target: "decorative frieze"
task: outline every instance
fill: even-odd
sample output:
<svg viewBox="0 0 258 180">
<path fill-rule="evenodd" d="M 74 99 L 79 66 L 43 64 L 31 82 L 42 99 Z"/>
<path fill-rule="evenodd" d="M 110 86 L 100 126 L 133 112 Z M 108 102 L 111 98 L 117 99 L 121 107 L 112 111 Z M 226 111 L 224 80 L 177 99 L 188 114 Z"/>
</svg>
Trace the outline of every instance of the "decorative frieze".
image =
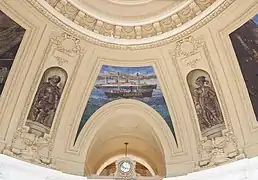
<svg viewBox="0 0 258 180">
<path fill-rule="evenodd" d="M 100 46 L 114 49 L 133 50 L 145 49 L 157 47 L 173 42 L 182 38 L 197 30 L 202 27 L 216 17 L 232 4 L 236 0 L 225 0 L 211 12 L 192 26 L 184 31 L 174 35 L 168 38 L 149 43 L 128 45 L 117 44 L 100 40 L 85 34 L 83 34 L 63 22 L 55 16 L 44 6 L 35 0 L 26 0 L 34 7 L 47 18 L 55 24 L 64 30 L 77 37 L 77 38 L 86 40 L 92 43 Z M 98 20 L 91 16 L 81 11 L 79 11 L 74 21 L 77 24 L 95 33 L 96 26 L 101 26 L 101 23 L 96 24 Z M 163 33 L 167 32 L 181 26 L 182 23 L 177 13 L 174 14 L 159 21 Z M 190 4 L 191 8 L 195 9 L 197 16 L 200 12 L 204 12 L 199 10 L 201 5 L 203 9 L 209 1 L 214 2 L 214 0 L 208 0 L 210 1 L 202 0 L 196 0 L 195 3 Z M 143 38 L 142 33 L 142 27 L 141 25 L 133 27 L 135 34 L 135 39 L 139 39 Z M 45 0 L 54 8 L 61 0 Z M 125 32 L 124 37 L 128 37 Z M 118 35 L 116 39 L 121 39 Z M 118 29 L 120 29 L 122 27 L 121 25 Z M 114 31 L 118 30 L 117 29 L 116 27 Z M 114 35 L 110 37 L 116 37 Z"/>
<path fill-rule="evenodd" d="M 104 36 L 111 36 L 117 39 L 137 39 L 151 37 L 170 31 L 184 24 L 195 17 L 201 12 L 208 8 L 208 7 L 212 5 L 215 0 L 195 0 L 191 3 L 187 5 L 182 9 L 167 17 L 159 21 L 154 22 L 138 26 L 142 29 L 141 34 L 133 35 L 132 31 L 136 31 L 137 26 L 122 26 L 118 24 L 111 24 L 98 19 L 94 17 L 90 16 L 82 10 L 76 7 L 69 2 L 71 0 L 44 0 L 48 3 L 60 13 L 72 21 L 86 29 Z M 123 36 L 116 35 L 118 29 L 123 29 Z M 173 21 L 170 20 L 172 17 Z"/>
</svg>

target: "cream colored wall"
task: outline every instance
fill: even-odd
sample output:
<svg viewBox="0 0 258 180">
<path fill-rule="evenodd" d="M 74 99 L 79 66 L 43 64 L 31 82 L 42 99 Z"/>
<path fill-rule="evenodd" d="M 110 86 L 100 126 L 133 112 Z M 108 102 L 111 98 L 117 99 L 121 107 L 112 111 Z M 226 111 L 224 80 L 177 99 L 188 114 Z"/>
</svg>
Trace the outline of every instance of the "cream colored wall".
<svg viewBox="0 0 258 180">
<path fill-rule="evenodd" d="M 160 153 L 150 155 L 146 151 L 147 161 L 152 155 L 157 164 L 165 163 L 164 172 L 157 170 L 162 175 L 170 176 L 179 175 L 196 170 L 196 162 L 200 161 L 197 148 L 201 140 L 197 124 L 197 120 L 185 76 L 192 70 L 198 68 L 205 69 L 210 75 L 217 92 L 227 126 L 237 139 L 237 150 L 242 149 L 247 157 L 257 156 L 258 149 L 257 144 L 257 124 L 243 79 L 228 35 L 258 12 L 257 0 L 251 0 L 245 1 L 237 0 L 219 15 L 213 19 L 212 17 L 206 17 L 207 24 L 202 27 L 196 28 L 196 31 L 172 42 L 157 47 L 135 50 L 124 50 L 105 47 L 106 42 L 101 46 L 86 40 L 87 38 L 74 30 L 73 37 L 78 38 L 82 51 L 70 57 L 57 51 L 57 46 L 50 40 L 63 35 L 68 29 L 55 22 L 50 22 L 51 16 L 42 10 L 38 11 L 29 2 L 25 0 L 18 2 L 11 1 L 0 1 L 0 9 L 27 30 L 11 72 L 0 100 L 1 109 L 0 114 L 0 149 L 4 150 L 13 144 L 13 140 L 21 137 L 13 136 L 19 127 L 24 126 L 26 118 L 42 75 L 45 69 L 52 66 L 61 67 L 67 71 L 68 77 L 55 118 L 51 133 L 47 136 L 54 142 L 48 141 L 49 145 L 54 147 L 46 150 L 54 160 L 53 165 L 59 170 L 73 174 L 84 175 L 86 158 L 92 150 L 91 146 L 98 137 L 97 130 L 102 127 L 105 120 L 105 108 L 97 115 L 89 120 L 88 129 L 84 129 L 75 146 L 72 145 L 80 119 L 102 64 L 125 66 L 133 66 L 152 65 L 156 73 L 170 112 L 178 141 L 177 147 L 169 130 L 163 122 L 164 131 L 155 128 L 161 121 L 155 114 L 154 110 L 138 111 L 130 110 L 126 105 L 134 105 L 140 109 L 147 109 L 144 105 L 132 102 L 122 101 L 117 102 L 125 106 L 122 110 L 126 109 L 139 117 L 148 116 L 146 112 L 153 114 L 152 119 L 144 123 L 152 128 L 149 132 L 154 132 L 157 139 L 149 141 L 156 144 Z M 201 46 L 196 50 L 197 56 L 185 56 L 184 52 L 192 52 L 191 48 L 183 47 L 186 36 L 191 36 L 190 43 L 196 44 L 195 40 L 201 40 Z M 99 162 L 89 161 L 86 165 L 86 171 L 93 173 L 105 162 L 99 158 Z M 67 62 L 61 64 L 55 57 L 58 56 L 64 58 Z M 116 103 L 112 103 L 114 106 L 106 107 L 115 111 L 119 109 L 115 107 Z M 66 48 L 71 48 L 74 44 L 70 42 Z M 196 63 L 191 64 L 195 58 L 199 59 Z M 174 56 L 175 52 L 179 52 L 180 56 Z M 25 160 L 25 156 L 19 155 L 21 159 Z M 164 155 L 164 159 L 157 160 Z M 10 152 L 10 156 L 16 156 Z M 65 20 L 60 15 L 60 19 Z"/>
</svg>

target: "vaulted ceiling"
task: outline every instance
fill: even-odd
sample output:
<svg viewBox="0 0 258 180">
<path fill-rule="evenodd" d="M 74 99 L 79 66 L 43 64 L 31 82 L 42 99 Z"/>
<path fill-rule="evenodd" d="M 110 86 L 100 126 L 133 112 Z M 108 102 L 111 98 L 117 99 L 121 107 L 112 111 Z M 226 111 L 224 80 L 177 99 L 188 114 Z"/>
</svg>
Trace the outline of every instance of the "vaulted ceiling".
<svg viewBox="0 0 258 180">
<path fill-rule="evenodd" d="M 159 176 L 173 176 L 204 169 L 235 160 L 258 155 L 256 138 L 258 134 L 257 123 L 252 107 L 229 35 L 258 13 L 257 0 L 249 0 L 245 2 L 241 0 L 21 0 L 19 4 L 15 1 L 0 1 L 0 10 L 26 30 L 20 46 L 2 92 L 0 102 L 0 148 L 5 154 L 37 164 L 74 174 L 85 175 L 97 174 L 100 168 L 111 163 L 110 159 L 124 155 L 124 141 L 129 142 L 129 153 L 151 169 Z M 146 77 L 141 79 L 144 85 L 155 82 L 155 87 L 151 86 L 159 97 L 150 102 L 148 98 L 118 98 L 112 101 L 102 92 L 99 96 L 96 83 L 105 81 L 105 73 L 112 78 L 117 70 L 123 71 L 120 75 L 134 80 L 131 92 L 139 77 Z M 200 78 L 214 93 L 213 102 L 218 104 L 219 115 L 223 122 L 207 132 L 208 127 L 200 123 L 200 114 L 192 92 L 197 92 Z M 41 110 L 37 102 L 39 92 L 53 77 L 61 79 L 56 89 L 60 94 L 56 109 L 52 107 L 51 124 L 36 120 L 34 110 Z M 10 24 L 3 25 L 5 20 L 0 18 L 0 29 L 9 28 Z M 214 132 L 217 139 L 211 138 Z M 214 151 L 219 149 L 220 154 Z"/>
</svg>

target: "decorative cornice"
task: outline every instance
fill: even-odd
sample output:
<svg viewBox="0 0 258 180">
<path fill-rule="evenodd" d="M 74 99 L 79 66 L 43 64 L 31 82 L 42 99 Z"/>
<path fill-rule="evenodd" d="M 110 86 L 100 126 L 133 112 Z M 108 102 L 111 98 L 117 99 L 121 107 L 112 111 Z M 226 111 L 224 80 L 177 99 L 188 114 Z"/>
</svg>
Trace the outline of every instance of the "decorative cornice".
<svg viewBox="0 0 258 180">
<path fill-rule="evenodd" d="M 116 24 L 112 24 L 99 19 L 88 14 L 84 11 L 80 9 L 75 6 L 70 2 L 72 0 L 45 0 L 47 3 L 64 16 L 70 20 L 88 30 L 101 35 L 111 37 L 117 39 L 139 39 L 151 37 L 159 35 L 165 33 L 181 26 L 195 17 L 212 5 L 216 0 L 194 0 L 181 9 L 175 12 L 171 15 L 161 20 L 152 22 L 147 24 L 144 24 L 136 26 L 125 26 Z"/>
<path fill-rule="evenodd" d="M 206 9 L 216 1 L 214 0 L 195 0 L 194 2 L 197 6 L 193 4 L 190 6 L 176 13 L 178 23 L 174 24 L 175 20 L 173 20 L 171 16 L 165 20 L 147 25 L 143 25 L 142 28 L 124 27 L 120 29 L 122 31 L 116 31 L 118 26 L 105 23 L 105 22 L 97 20 L 80 11 L 73 6 L 65 0 L 45 0 L 53 7 L 69 19 L 93 32 L 101 34 L 105 36 L 111 36 L 112 32 L 114 33 L 113 35 L 114 39 L 118 32 L 120 32 L 119 38 L 122 38 L 131 33 L 130 39 L 141 38 L 146 38 L 150 36 L 158 35 L 157 32 L 158 27 L 160 27 L 160 32 L 162 35 L 165 31 L 161 29 L 167 28 L 166 33 L 172 29 L 168 27 L 174 27 L 175 28 L 180 26 L 198 15 L 194 9 L 198 7 L 200 13 Z M 41 13 L 55 24 L 57 25 L 69 33 L 79 38 L 79 39 L 83 39 L 97 45 L 114 49 L 131 50 L 135 50 L 152 48 L 157 47 L 173 42 L 182 38 L 197 30 L 202 27 L 213 19 L 221 13 L 236 0 L 225 0 L 214 10 L 209 14 L 193 25 L 187 29 L 181 32 L 167 38 L 153 42 L 148 43 L 136 44 L 132 44 L 126 45 L 108 42 L 94 38 L 79 31 L 63 22 L 54 15 L 48 11 L 45 7 L 36 0 L 26 0 Z M 175 25 L 172 26 L 171 23 Z M 137 35 L 138 32 L 139 38 Z"/>
</svg>

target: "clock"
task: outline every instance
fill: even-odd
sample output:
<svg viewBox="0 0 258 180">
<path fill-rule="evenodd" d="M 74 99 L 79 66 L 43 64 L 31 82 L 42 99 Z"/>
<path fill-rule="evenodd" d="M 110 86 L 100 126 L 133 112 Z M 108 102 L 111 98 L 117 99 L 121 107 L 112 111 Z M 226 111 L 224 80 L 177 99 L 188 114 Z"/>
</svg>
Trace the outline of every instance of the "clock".
<svg viewBox="0 0 258 180">
<path fill-rule="evenodd" d="M 132 166 L 130 162 L 126 161 L 122 161 L 121 163 L 120 161 L 120 167 L 119 167 L 121 172 L 126 173 L 127 173 L 131 170 Z"/>
<path fill-rule="evenodd" d="M 136 175 L 135 168 L 136 162 L 130 158 L 128 157 L 124 157 L 122 158 L 117 160 L 116 163 L 116 171 L 114 175 L 117 180 L 135 179 Z"/>
</svg>

